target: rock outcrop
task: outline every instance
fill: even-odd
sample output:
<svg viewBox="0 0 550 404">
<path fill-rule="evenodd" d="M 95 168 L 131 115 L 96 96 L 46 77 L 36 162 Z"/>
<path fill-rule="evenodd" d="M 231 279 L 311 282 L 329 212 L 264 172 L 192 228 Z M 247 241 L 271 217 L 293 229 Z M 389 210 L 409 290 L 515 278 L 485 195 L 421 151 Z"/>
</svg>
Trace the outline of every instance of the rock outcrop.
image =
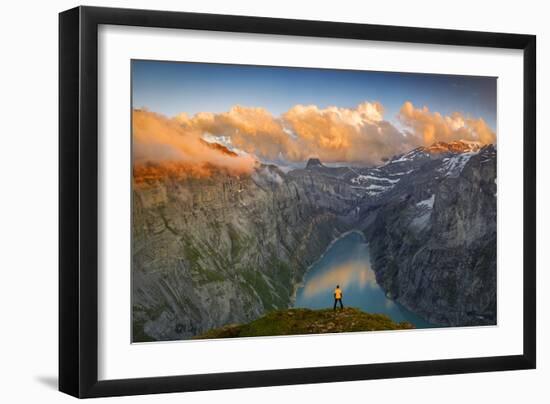
<svg viewBox="0 0 550 404">
<path fill-rule="evenodd" d="M 311 158 L 307 161 L 306 165 L 306 169 L 310 169 L 323 168 L 325 167 L 318 158 Z"/>
</svg>

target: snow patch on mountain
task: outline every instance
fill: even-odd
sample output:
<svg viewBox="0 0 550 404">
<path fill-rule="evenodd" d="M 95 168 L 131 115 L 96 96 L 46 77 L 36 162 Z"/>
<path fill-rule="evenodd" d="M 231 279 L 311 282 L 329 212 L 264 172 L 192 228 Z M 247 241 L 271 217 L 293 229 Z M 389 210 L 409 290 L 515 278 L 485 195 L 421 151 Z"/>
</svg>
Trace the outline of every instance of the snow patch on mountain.
<svg viewBox="0 0 550 404">
<path fill-rule="evenodd" d="M 352 188 L 356 189 L 360 189 L 364 191 L 365 191 L 365 193 L 371 196 L 378 196 L 390 190 L 394 187 L 394 184 L 383 185 L 379 184 L 370 184 L 366 186 L 352 186 Z"/>
<path fill-rule="evenodd" d="M 400 176 L 407 175 L 415 171 L 414 169 L 411 169 L 403 172 L 399 172 L 389 173 L 390 176 Z"/>
<path fill-rule="evenodd" d="M 479 152 L 468 152 L 456 155 L 450 157 L 444 158 L 441 166 L 438 170 L 439 172 L 444 174 L 444 176 L 457 177 L 462 171 L 472 156 L 476 155 Z"/>
<path fill-rule="evenodd" d="M 430 198 L 423 200 L 417 203 L 416 206 L 421 207 L 426 207 L 430 209 L 432 209 L 434 204 L 435 198 L 435 194 L 432 194 Z"/>
<path fill-rule="evenodd" d="M 371 175 L 365 175 L 359 174 L 358 176 L 352 179 L 351 180 L 352 183 L 357 184 L 361 184 L 369 181 L 370 180 L 384 182 L 392 183 L 393 184 L 397 183 L 401 179 L 392 179 L 385 177 L 379 177 Z"/>
<path fill-rule="evenodd" d="M 421 149 L 423 148 L 418 148 L 402 155 L 395 159 L 393 159 L 388 163 L 391 164 L 411 161 L 420 157 L 427 157 L 430 155 Z"/>
</svg>

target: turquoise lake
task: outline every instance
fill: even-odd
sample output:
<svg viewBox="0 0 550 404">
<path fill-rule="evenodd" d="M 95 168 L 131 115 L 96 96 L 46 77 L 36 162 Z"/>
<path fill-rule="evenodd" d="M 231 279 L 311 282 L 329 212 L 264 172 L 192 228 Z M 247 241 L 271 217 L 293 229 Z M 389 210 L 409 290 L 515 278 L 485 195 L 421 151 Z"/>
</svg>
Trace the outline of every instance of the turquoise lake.
<svg viewBox="0 0 550 404">
<path fill-rule="evenodd" d="M 333 291 L 338 284 L 343 292 L 343 300 L 344 307 L 355 307 L 370 313 L 380 313 L 385 314 L 392 318 L 395 322 L 408 321 L 418 328 L 430 328 L 434 326 L 387 297 L 381 287 L 377 284 L 374 272 L 371 268 L 368 245 L 365 241 L 363 235 L 357 232 L 351 232 L 338 239 L 330 246 L 322 257 L 308 270 L 302 286 L 297 291 L 296 299 L 294 307 L 317 309 L 326 308 L 332 308 L 334 302 Z"/>
</svg>

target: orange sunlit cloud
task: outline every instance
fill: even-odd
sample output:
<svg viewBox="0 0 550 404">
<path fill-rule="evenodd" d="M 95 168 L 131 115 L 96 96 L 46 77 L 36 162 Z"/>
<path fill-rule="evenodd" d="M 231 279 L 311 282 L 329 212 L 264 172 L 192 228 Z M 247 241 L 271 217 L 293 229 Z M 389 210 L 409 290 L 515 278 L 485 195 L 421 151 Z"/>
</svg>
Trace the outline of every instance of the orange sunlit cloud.
<svg viewBox="0 0 550 404">
<path fill-rule="evenodd" d="M 225 136 L 231 139 L 232 146 L 251 154 L 266 159 L 276 159 L 280 156 L 285 156 L 289 161 L 298 160 L 300 156 L 295 143 L 284 130 L 283 124 L 268 111 L 262 108 L 250 108 L 236 105 L 227 112 L 217 114 L 205 112 L 196 114 L 191 119 L 185 114 L 178 115 L 175 119 L 183 128 L 192 131 L 196 130 L 218 136 Z"/>
<path fill-rule="evenodd" d="M 250 173 L 259 160 L 270 161 L 302 162 L 312 157 L 319 157 L 324 163 L 339 162 L 369 165 L 378 164 L 385 158 L 405 152 L 422 145 L 428 146 L 438 141 L 473 140 L 486 144 L 495 142 L 496 135 L 482 118 L 474 119 L 456 112 L 448 116 L 430 111 L 427 107 L 417 108 L 408 100 L 401 107 L 398 118 L 405 130 L 399 130 L 390 122 L 384 119 L 384 106 L 377 102 L 364 102 L 353 108 L 326 107 L 320 108 L 314 105 L 296 105 L 280 116 L 275 116 L 263 108 L 253 108 L 236 105 L 226 112 L 220 113 L 203 112 L 190 116 L 184 113 L 171 118 L 143 110 L 133 110 L 134 161 L 138 164 L 147 162 L 180 164 L 191 168 L 198 175 L 204 175 L 213 167 L 222 168 L 233 174 Z M 210 141 L 218 142 L 226 146 L 217 146 Z"/>
<path fill-rule="evenodd" d="M 422 108 L 417 108 L 410 102 L 408 101 L 403 104 L 399 114 L 399 118 L 403 124 L 407 126 L 411 130 L 414 135 L 421 137 L 424 145 L 430 145 L 437 141 L 442 141 L 446 142 L 460 140 L 478 141 L 484 144 L 495 143 L 496 138 L 495 134 L 482 118 L 477 119 L 469 118 L 458 112 L 453 113 L 449 116 L 444 116 L 437 112 L 432 112 L 425 106 Z"/>
<path fill-rule="evenodd" d="M 381 161 L 384 157 L 409 150 L 417 145 L 416 139 L 412 136 L 402 133 L 389 122 L 383 119 L 384 108 L 380 103 L 363 102 L 355 108 L 329 107 L 322 109 L 314 105 L 296 105 L 279 117 L 262 108 L 252 108 L 236 106 L 224 113 L 199 113 L 191 117 L 185 114 L 181 114 L 174 118 L 185 130 L 197 130 L 201 132 L 230 139 L 232 146 L 266 160 L 284 160 L 290 162 L 300 162 L 316 156 L 325 162 L 346 162 L 362 164 L 373 164 Z"/>
<path fill-rule="evenodd" d="M 225 148 L 214 145 L 210 145 L 202 139 L 202 133 L 195 129 L 182 127 L 176 120 L 166 118 L 159 114 L 142 110 L 134 110 L 132 116 L 133 144 L 134 168 L 139 173 L 143 173 L 158 170 L 155 166 L 151 167 L 146 165 L 152 163 L 160 163 L 171 170 L 182 169 L 189 169 L 193 175 L 207 175 L 210 168 L 215 167 L 226 170 L 231 173 L 238 174 L 250 173 L 256 164 L 256 159 L 249 155 L 238 155 L 228 152 Z"/>
</svg>

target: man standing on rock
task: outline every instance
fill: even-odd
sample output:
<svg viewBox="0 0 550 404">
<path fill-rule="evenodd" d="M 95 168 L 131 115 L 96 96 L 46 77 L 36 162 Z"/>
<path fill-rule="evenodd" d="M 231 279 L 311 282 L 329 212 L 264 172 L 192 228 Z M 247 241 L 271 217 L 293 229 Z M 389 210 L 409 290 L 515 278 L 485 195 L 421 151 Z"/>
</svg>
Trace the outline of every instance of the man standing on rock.
<svg viewBox="0 0 550 404">
<path fill-rule="evenodd" d="M 345 308 L 343 306 L 342 299 L 343 295 L 342 291 L 339 286 L 340 285 L 337 285 L 335 290 L 334 291 L 334 296 L 335 302 L 334 300 L 334 305 L 333 309 L 336 310 L 337 303 L 339 302 L 340 306 L 341 309 Z"/>
</svg>

